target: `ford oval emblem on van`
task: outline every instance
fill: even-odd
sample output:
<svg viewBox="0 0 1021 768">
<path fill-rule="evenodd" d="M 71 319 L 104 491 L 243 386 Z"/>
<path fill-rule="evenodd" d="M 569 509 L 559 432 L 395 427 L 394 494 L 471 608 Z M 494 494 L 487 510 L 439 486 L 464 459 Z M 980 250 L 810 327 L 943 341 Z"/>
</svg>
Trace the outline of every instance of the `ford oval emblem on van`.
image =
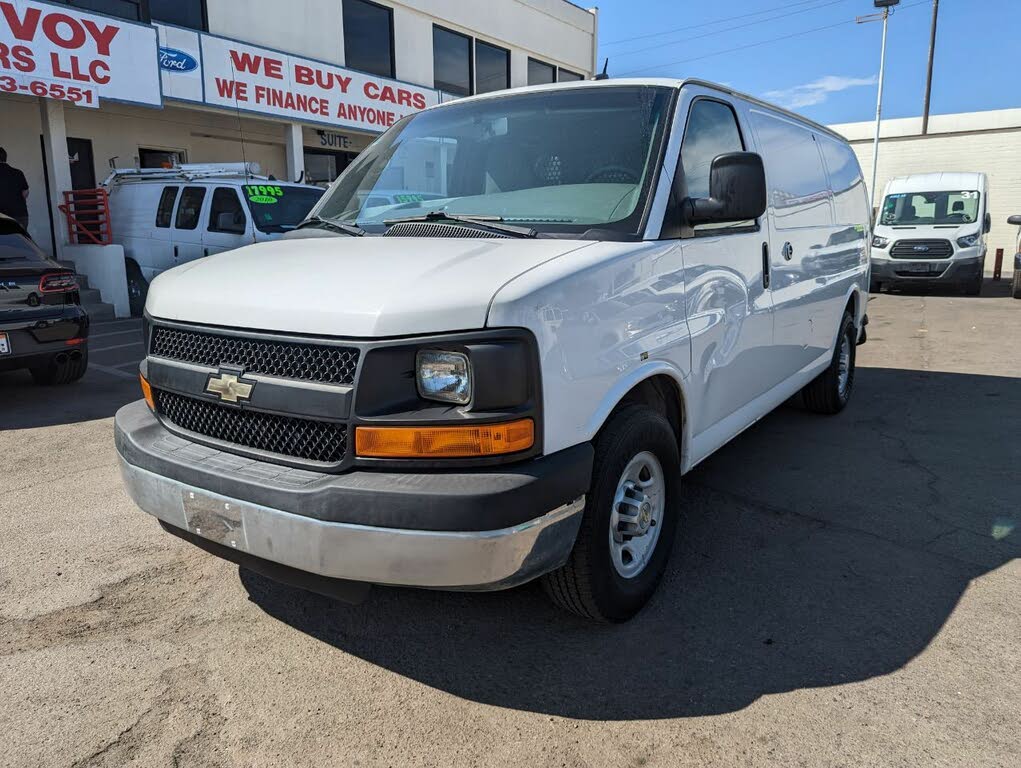
<svg viewBox="0 0 1021 768">
<path fill-rule="evenodd" d="M 178 49 L 161 47 L 158 49 L 159 61 L 159 65 L 161 69 L 173 72 L 190 72 L 196 70 L 198 66 L 198 62 L 194 57 L 187 53 Z"/>
<path fill-rule="evenodd" d="M 927 252 L 930 250 L 928 246 L 921 245 L 917 245 L 913 247 L 913 250 L 917 252 Z"/>
</svg>

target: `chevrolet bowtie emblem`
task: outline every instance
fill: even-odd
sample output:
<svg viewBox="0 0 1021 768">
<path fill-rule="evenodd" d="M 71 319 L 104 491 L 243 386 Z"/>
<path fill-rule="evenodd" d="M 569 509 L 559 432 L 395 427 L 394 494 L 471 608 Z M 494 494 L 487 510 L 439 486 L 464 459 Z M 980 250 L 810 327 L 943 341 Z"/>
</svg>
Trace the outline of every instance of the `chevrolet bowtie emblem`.
<svg viewBox="0 0 1021 768">
<path fill-rule="evenodd" d="M 206 387 L 207 392 L 218 395 L 221 401 L 236 403 L 242 400 L 250 400 L 255 384 L 241 381 L 237 375 L 226 373 L 222 373 L 218 375 L 210 375 Z"/>
</svg>

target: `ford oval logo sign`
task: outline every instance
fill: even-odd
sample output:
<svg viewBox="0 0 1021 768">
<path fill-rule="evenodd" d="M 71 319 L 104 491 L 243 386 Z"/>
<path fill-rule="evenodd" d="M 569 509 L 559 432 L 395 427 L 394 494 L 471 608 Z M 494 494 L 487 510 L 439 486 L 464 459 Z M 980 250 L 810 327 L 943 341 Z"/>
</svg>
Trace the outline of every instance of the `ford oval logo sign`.
<svg viewBox="0 0 1021 768">
<path fill-rule="evenodd" d="M 930 250 L 928 246 L 921 245 L 913 246 L 913 250 L 917 252 L 926 252 Z"/>
<path fill-rule="evenodd" d="M 190 72 L 198 69 L 198 62 L 194 57 L 187 53 L 178 49 L 160 47 L 158 52 L 159 54 L 159 65 L 161 69 L 173 72 Z"/>
</svg>

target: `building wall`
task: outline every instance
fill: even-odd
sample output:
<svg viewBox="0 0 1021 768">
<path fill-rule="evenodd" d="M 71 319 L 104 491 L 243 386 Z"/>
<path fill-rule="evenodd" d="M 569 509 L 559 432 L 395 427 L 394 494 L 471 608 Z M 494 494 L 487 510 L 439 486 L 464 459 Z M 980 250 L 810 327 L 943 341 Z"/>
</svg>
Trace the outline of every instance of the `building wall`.
<svg viewBox="0 0 1021 768">
<path fill-rule="evenodd" d="M 45 193 L 45 185 L 40 138 L 42 127 L 38 99 L 18 96 L 0 96 L 0 144 L 8 153 L 9 164 L 23 171 L 30 189 L 28 201 L 29 229 L 33 239 L 49 251 L 51 241 L 49 223 L 48 205 Z"/>
<path fill-rule="evenodd" d="M 379 4 L 391 6 L 394 12 L 395 68 L 397 79 L 429 87 L 433 87 L 432 23 L 511 49 L 512 86 L 527 85 L 527 58 L 531 56 L 585 75 L 592 75 L 596 30 L 595 15 L 562 0 L 404 0 L 390 2 L 378 0 Z M 209 32 L 345 66 L 342 3 L 338 0 L 287 0 L 208 0 Z"/>
<path fill-rule="evenodd" d="M 988 209 L 992 219 L 992 227 L 987 239 L 990 255 L 986 263 L 986 272 L 991 274 L 996 247 L 1004 249 L 1006 274 L 1011 268 L 1009 259 L 1014 251 L 1018 228 L 1006 224 L 1007 216 L 1021 214 L 1021 108 L 951 115 L 937 115 L 930 118 L 929 133 L 921 136 L 921 119 L 915 118 L 887 121 L 882 124 L 877 182 L 876 205 L 888 180 L 895 177 L 927 172 L 950 171 L 984 172 L 989 179 Z M 871 178 L 874 123 L 866 122 L 830 126 L 850 140 L 867 178 Z"/>
</svg>

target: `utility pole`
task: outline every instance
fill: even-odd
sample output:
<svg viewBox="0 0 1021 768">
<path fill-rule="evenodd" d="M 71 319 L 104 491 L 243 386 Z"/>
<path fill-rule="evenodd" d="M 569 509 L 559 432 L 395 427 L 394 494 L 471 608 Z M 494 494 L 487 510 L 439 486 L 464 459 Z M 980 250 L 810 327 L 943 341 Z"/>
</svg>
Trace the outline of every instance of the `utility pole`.
<svg viewBox="0 0 1021 768">
<path fill-rule="evenodd" d="M 900 0 L 873 0 L 875 8 L 882 8 L 881 14 L 874 14 L 857 18 L 856 21 L 860 24 L 882 19 L 883 25 L 877 99 L 874 142 L 873 149 L 872 182 L 869 190 L 871 207 L 875 208 L 876 193 L 875 188 L 877 179 L 878 161 L 883 95 L 885 72 L 885 60 L 888 20 L 891 7 L 899 4 Z"/>
<path fill-rule="evenodd" d="M 939 0 L 933 0 L 933 9 L 930 36 L 926 83 L 923 108 L 922 128 L 921 130 L 922 136 L 927 134 L 930 107 L 930 101 L 935 47 L 937 30 L 939 4 Z"/>
</svg>

